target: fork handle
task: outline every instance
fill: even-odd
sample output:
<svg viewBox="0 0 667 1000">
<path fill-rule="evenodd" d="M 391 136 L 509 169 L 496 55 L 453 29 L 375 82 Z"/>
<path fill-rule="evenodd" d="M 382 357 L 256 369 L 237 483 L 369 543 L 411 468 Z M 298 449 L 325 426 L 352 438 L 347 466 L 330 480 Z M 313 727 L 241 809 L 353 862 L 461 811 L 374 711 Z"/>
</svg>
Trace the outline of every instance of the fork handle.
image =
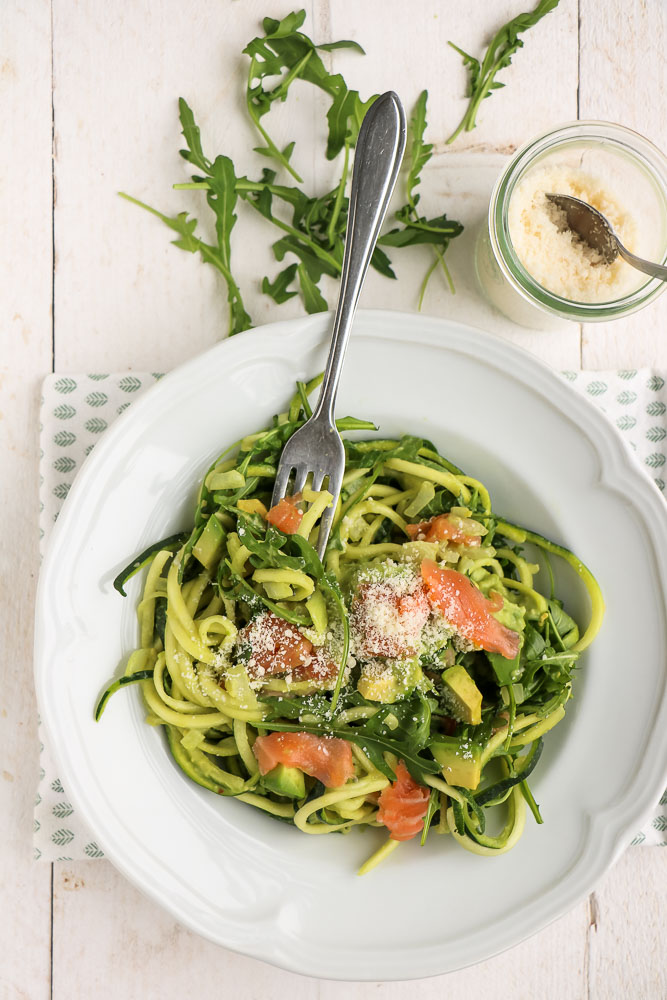
<svg viewBox="0 0 667 1000">
<path fill-rule="evenodd" d="M 397 178 L 406 144 L 406 127 L 403 107 L 396 94 L 390 91 L 382 95 L 373 103 L 363 119 L 356 146 L 352 178 L 345 246 L 339 295 L 333 326 L 330 346 L 322 386 L 313 417 L 325 414 L 333 424 L 335 401 L 345 354 L 360 293 Z"/>
</svg>

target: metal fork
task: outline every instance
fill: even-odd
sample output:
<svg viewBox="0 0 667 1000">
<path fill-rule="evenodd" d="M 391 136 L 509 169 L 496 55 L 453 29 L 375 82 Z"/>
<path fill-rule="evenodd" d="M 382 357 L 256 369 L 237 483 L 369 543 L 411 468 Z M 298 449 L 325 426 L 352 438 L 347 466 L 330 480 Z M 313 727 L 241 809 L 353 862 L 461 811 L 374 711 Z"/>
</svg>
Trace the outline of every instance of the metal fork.
<svg viewBox="0 0 667 1000">
<path fill-rule="evenodd" d="M 293 494 L 300 493 L 311 474 L 313 490 L 319 490 L 328 478 L 327 490 L 333 495 L 333 503 L 321 516 L 317 548 L 321 559 L 324 554 L 341 488 L 345 464 L 344 446 L 335 424 L 334 407 L 345 354 L 360 293 L 397 178 L 406 143 L 405 112 L 397 95 L 390 91 L 379 97 L 366 113 L 359 132 L 354 161 L 340 292 L 333 324 L 330 347 L 319 397 L 312 416 L 289 439 L 283 450 L 277 472 L 272 500 L 274 506 L 286 495 L 291 475 L 294 470 Z"/>
</svg>

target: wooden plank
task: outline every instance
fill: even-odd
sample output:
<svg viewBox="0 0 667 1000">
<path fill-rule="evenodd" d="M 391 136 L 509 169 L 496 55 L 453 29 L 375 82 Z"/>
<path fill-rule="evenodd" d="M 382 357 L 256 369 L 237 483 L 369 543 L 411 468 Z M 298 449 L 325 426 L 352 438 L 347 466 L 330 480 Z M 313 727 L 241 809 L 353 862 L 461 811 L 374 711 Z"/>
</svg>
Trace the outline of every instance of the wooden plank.
<svg viewBox="0 0 667 1000">
<path fill-rule="evenodd" d="M 322 983 L 283 972 L 217 947 L 188 932 L 126 882 L 107 862 L 82 862 L 75 865 L 56 863 L 54 906 L 54 1000 L 93 993 L 107 1000 L 124 1000 L 126 996 L 159 994 L 165 1000 L 210 989 L 210 982 L 224 983 L 229 995 L 244 998 L 282 995 L 283 990 L 298 1000 L 335 1000 L 343 995 L 355 1000 L 376 996 L 380 986 L 385 1000 L 405 1000 L 414 995 L 415 983 L 353 984 Z M 662 947 L 664 907 L 665 857 L 660 850 L 637 849 L 628 851 L 597 888 L 591 902 L 582 902 L 570 913 L 516 948 L 467 970 L 419 982 L 419 994 L 426 1000 L 442 996 L 444 990 L 452 1000 L 468 997 L 472 988 L 492 991 L 499 981 L 515 1000 L 559 1000 L 564 996 L 601 1000 L 623 996 L 654 1000 L 664 996 L 667 984 Z"/>
<path fill-rule="evenodd" d="M 439 154 L 425 170 L 420 188 L 423 211 L 430 217 L 446 212 L 448 216 L 463 223 L 465 231 L 450 244 L 446 257 L 455 290 L 453 295 L 443 274 L 438 268 L 432 275 L 427 288 L 422 308 L 423 313 L 484 329 L 534 353 L 544 361 L 559 369 L 577 368 L 579 363 L 580 335 L 578 324 L 563 323 L 556 331 L 538 331 L 518 326 L 503 315 L 487 300 L 478 282 L 474 263 L 478 242 L 486 222 L 490 195 L 496 180 L 508 158 L 495 154 Z M 391 283 L 371 271 L 364 292 L 363 305 L 409 312 L 416 312 L 422 279 L 434 260 L 429 247 L 415 247 L 390 254 L 399 280 Z M 403 199 L 403 192 L 394 200 Z"/>
<path fill-rule="evenodd" d="M 665 891 L 667 884 L 667 853 L 664 848 L 639 848 L 629 849 L 598 886 L 591 899 L 588 939 L 587 996 L 590 1000 L 613 1000 L 618 997 L 640 997 L 644 1000 L 662 1000 L 667 994 L 667 967 L 664 954 L 665 936 Z"/>
<path fill-rule="evenodd" d="M 0 274 L 0 309 L 3 347 L 0 368 L 0 495 L 4 540 L 0 552 L 0 601 L 5 622 L 0 630 L 0 658 L 4 672 L 3 695 L 0 711 L 0 745 L 3 749 L 0 769 L 0 880 L 3 918 L 0 922 L 0 996 L 44 1000 L 50 995 L 50 898 L 51 866 L 33 862 L 32 815 L 38 768 L 36 710 L 32 679 L 32 611 L 38 559 L 37 514 L 37 441 L 39 381 L 51 368 L 51 41 L 49 0 L 10 1 L 0 5 L 0 103 L 3 108 L 3 140 L 5 151 L 0 188 L 0 217 L 3 229 L 3 264 Z"/>
<path fill-rule="evenodd" d="M 392 4 L 390 14 L 382 0 L 367 0 L 361 13 L 353 0 L 337 0 L 336 4 L 320 3 L 314 9 L 314 37 L 331 41 L 350 37 L 366 48 L 366 57 L 340 50 L 330 55 L 330 63 L 363 97 L 390 88 L 398 91 L 409 113 L 421 89 L 429 89 L 427 140 L 434 144 L 434 157 L 422 175 L 420 208 L 429 216 L 443 213 L 464 223 L 464 234 L 453 242 L 446 256 L 457 293 L 453 297 L 440 271 L 433 275 L 423 305 L 424 313 L 475 325 L 513 341 L 559 369 L 579 367 L 580 331 L 578 325 L 564 323 L 557 332 L 531 331 L 509 321 L 487 302 L 476 280 L 474 264 L 475 247 L 486 218 L 491 190 L 510 153 L 534 134 L 550 126 L 556 114 L 576 118 L 577 41 L 576 3 L 567 1 L 531 34 L 527 44 L 501 78 L 507 85 L 484 104 L 477 129 L 448 147 L 444 142 L 464 110 L 465 77 L 459 56 L 446 44 L 451 39 L 469 52 L 481 53 L 495 30 L 522 9 L 510 0 L 494 5 L 493 16 L 475 17 L 466 5 L 449 5 L 445 17 L 437 6 L 423 0 L 409 5 Z M 400 281 L 389 283 L 371 271 L 364 290 L 363 305 L 409 311 L 416 309 L 422 277 L 433 260 L 429 248 L 416 248 L 391 255 Z M 379 35 L 374 26 L 390 17 L 391 30 Z M 399 205 L 405 199 L 400 185 L 394 204 Z"/>
<path fill-rule="evenodd" d="M 420 1000 L 466 1000 L 472 995 L 510 997 L 514 1000 L 560 1000 L 564 997 L 581 1000 L 585 997 L 584 983 L 587 906 L 583 903 L 539 934 L 504 953 L 472 967 L 443 976 L 402 983 L 342 984 L 322 983 L 318 1000 L 366 1000 L 380 994 L 384 1000 L 410 1000 L 418 993 Z M 443 888 L 442 907 L 448 906 L 445 886 Z"/>
<path fill-rule="evenodd" d="M 218 340 L 225 330 L 224 289 L 211 269 L 169 245 L 169 232 L 158 222 L 115 197 L 119 188 L 172 212 L 185 208 L 198 215 L 202 207 L 200 193 L 171 192 L 172 181 L 187 178 L 176 152 L 181 143 L 176 115 L 176 96 L 184 93 L 195 107 L 208 150 L 229 152 L 241 170 L 260 171 L 248 148 L 257 142 L 241 112 L 243 49 L 265 8 L 257 0 L 245 5 L 242 19 L 235 4 L 204 3 L 163 20 L 134 10 L 128 31 L 118 32 L 118 8 L 102 8 L 90 2 L 76 5 L 56 4 L 54 24 L 56 55 L 62 43 L 64 58 L 55 62 L 57 164 L 56 248 L 57 252 L 56 305 L 59 321 L 56 362 L 59 370 L 170 367 Z M 424 25 L 397 5 L 393 12 L 395 27 L 384 53 L 371 43 L 368 57 L 336 52 L 334 64 L 364 91 L 393 84 L 405 94 L 408 106 L 424 83 L 431 88 L 431 135 L 438 144 L 451 125 L 442 121 L 444 109 L 451 109 L 455 85 L 441 86 L 436 52 L 448 32 L 465 27 L 460 14 L 452 25 L 437 22 L 439 35 L 429 38 L 425 80 L 416 82 L 411 58 Z M 279 270 L 268 248 L 275 232 L 241 204 L 235 240 L 236 266 L 255 323 L 303 314 L 298 299 L 279 308 L 258 291 L 261 275 Z M 322 191 L 333 178 L 333 167 L 322 157 L 324 99 L 303 86 L 291 103 L 270 113 L 278 142 L 296 137 L 295 163 Z M 470 319 L 544 352 L 552 363 L 572 367 L 578 332 L 532 338 L 474 307 L 473 300 L 463 295 L 454 302 L 440 282 L 441 292 L 428 298 L 424 311 Z M 416 252 L 401 257 L 402 280 L 395 284 L 371 274 L 362 304 L 412 310 L 428 251 Z M 309 28 L 317 37 L 351 35 L 376 39 L 373 3 L 359 16 L 337 4 L 329 20 L 323 3 Z M 492 170 L 463 215 L 468 233 L 451 251 L 452 266 L 463 272 L 463 287 L 472 274 L 469 261 L 475 223 L 483 214 L 495 174 Z M 519 81 L 508 80 L 508 91 L 522 114 L 511 116 L 514 146 L 544 124 L 528 112 L 535 106 Z M 571 2 L 554 16 L 552 25 L 564 54 L 558 65 L 576 71 L 576 34 L 571 33 Z M 439 188 L 455 192 L 461 154 L 448 150 L 434 161 L 438 169 L 451 162 L 452 180 L 434 178 L 429 200 L 435 209 L 440 208 Z M 543 99 L 576 107 L 576 86 L 558 71 L 554 90 L 544 91 Z M 533 47 L 541 59 L 546 41 L 537 33 L 520 57 L 526 58 Z M 485 150 L 497 146 L 488 122 L 479 130 Z M 468 188 L 448 200 L 453 215 L 468 194 Z M 489 123 L 508 122 L 502 101 Z M 514 4 L 506 2 L 497 17 L 511 16 Z M 312 161 L 303 153 L 310 145 L 318 150 Z M 75 60 L 66 57 L 73 45 L 81 55 Z M 426 177 L 422 187 L 425 205 L 428 192 Z M 328 300 L 333 304 L 336 289 L 331 286 Z M 94 88 L 81 81 L 94 78 Z"/>
<path fill-rule="evenodd" d="M 198 5 L 104 5 L 88 0 L 73 5 L 57 0 L 54 6 L 58 207 L 56 211 L 57 279 L 57 365 L 60 370 L 167 369 L 216 341 L 224 331 L 224 294 L 214 275 L 198 261 L 169 246 L 169 235 L 161 224 L 118 200 L 113 193 L 121 187 L 161 208 L 198 212 L 199 196 L 171 192 L 170 184 L 184 175 L 174 98 L 183 93 L 197 111 L 207 149 L 229 152 L 242 170 L 259 171 L 248 150 L 257 140 L 241 116 L 240 52 L 265 13 L 282 17 L 292 6 L 276 2 L 203 0 Z M 478 300 L 470 264 L 475 228 L 481 222 L 494 176 L 514 146 L 557 121 L 576 117 L 577 2 L 567 0 L 534 32 L 503 78 L 509 85 L 485 104 L 478 129 L 452 149 L 441 144 L 463 111 L 464 75 L 457 55 L 445 46 L 448 38 L 475 52 L 487 40 L 491 27 L 477 9 L 452 4 L 443 15 L 439 5 L 418 0 L 411 4 L 314 0 L 306 27 L 317 39 L 355 37 L 368 48 L 367 58 L 336 52 L 332 62 L 363 93 L 394 86 L 409 104 L 424 85 L 430 87 L 432 131 L 438 150 L 422 186 L 424 204 L 461 218 L 468 227 L 449 257 L 458 293 L 453 299 L 436 277 L 429 290 L 424 311 L 466 320 L 508 336 L 559 367 L 576 367 L 579 356 L 578 328 L 574 325 L 560 336 L 518 331 Z M 143 995 L 170 998 L 209 990 L 212 981 L 240 1000 L 289 993 L 296 997 L 410 998 L 416 984 L 319 984 L 226 952 L 190 934 L 130 886 L 107 862 L 56 865 L 54 904 L 54 999 L 95 994 L 107 1000 Z M 498 981 L 516 998 L 585 996 L 586 976 L 601 996 L 633 994 L 604 992 L 603 959 L 616 944 L 612 931 L 586 965 L 589 913 L 585 902 L 532 940 L 471 970 L 419 983 L 419 995 L 465 997 L 478 985 L 497 990 Z M 302 313 L 296 300 L 278 309 L 257 290 L 260 276 L 278 270 L 268 250 L 266 227 L 241 207 L 235 244 L 239 271 L 256 323 Z M 272 113 L 272 128 L 279 142 L 297 137 L 297 162 L 308 185 L 325 186 L 334 167 L 301 152 L 322 139 L 322 99 L 303 88 L 296 101 Z M 417 250 L 400 264 L 400 283 L 393 284 L 371 275 L 362 304 L 410 310 L 429 254 Z M 633 885 L 611 873 L 599 898 L 615 935 L 633 898 Z M 498 25 L 526 5 L 504 0 L 493 8 Z M 622 955 L 613 983 L 628 983 L 634 960 Z M 644 916 L 651 941 L 658 932 L 659 916 L 652 902 Z M 644 962 L 640 931 L 635 935 L 636 962 Z M 615 363 L 608 346 L 598 354 L 602 365 Z M 591 1 L 582 0 L 584 23 Z"/>
<path fill-rule="evenodd" d="M 83 995 L 87 989 L 108 1000 L 157 992 L 167 1000 L 183 995 L 183 991 L 205 991 L 211 981 L 224 982 L 229 993 L 239 998 L 278 995 L 282 988 L 296 998 L 331 1000 L 344 994 L 354 1000 L 376 995 L 379 984 L 317 984 L 312 980 L 271 969 L 262 963 L 237 956 L 200 939 L 184 929 L 128 884 L 107 862 L 84 862 L 74 865 L 56 864 L 54 909 L 54 999 Z M 504 954 L 461 972 L 420 982 L 419 992 L 427 1000 L 441 996 L 444 988 L 453 1000 L 467 996 L 472 988 L 492 989 L 499 981 L 513 998 L 529 1000 L 538 995 L 546 1000 L 560 1000 L 562 996 L 600 998 L 635 996 L 655 1000 L 665 995 L 667 977 L 662 956 L 663 895 L 666 859 L 659 850 L 639 849 L 628 851 L 600 884 L 590 904 L 585 902 L 536 936 Z M 383 984 L 382 995 L 388 1000 L 411 997 L 414 984 Z"/>
<path fill-rule="evenodd" d="M 75 864 L 56 863 L 54 889 L 53 1000 L 70 1000 L 74 997 L 98 997 L 102 1000 L 126 1000 L 130 997 L 162 998 L 168 1000 L 186 997 L 209 996 L 214 992 L 226 998 L 276 997 L 288 995 L 295 1000 L 308 1000 L 317 996 L 318 981 L 278 970 L 260 962 L 237 955 L 202 939 L 182 927 L 160 908 L 137 891 L 107 861 L 88 861 Z"/>
<path fill-rule="evenodd" d="M 454 145 L 445 148 L 444 140 L 453 132 L 466 108 L 467 77 L 460 56 L 448 44 L 449 40 L 480 59 L 497 29 L 529 6 L 516 0 L 498 0 L 492 4 L 476 3 L 436 3 L 426 0 L 389 4 L 384 0 L 337 0 L 316 5 L 318 36 L 328 30 L 331 39 L 353 38 L 367 50 L 365 59 L 346 52 L 335 52 L 335 66 L 363 96 L 394 88 L 409 108 L 424 87 L 429 91 L 431 107 L 430 119 L 438 150 L 512 153 L 518 146 L 557 121 L 576 117 L 577 87 L 577 0 L 561 0 L 560 6 L 525 36 L 525 46 L 497 79 L 506 85 L 483 103 L 478 118 L 478 129 L 461 135 Z"/>
<path fill-rule="evenodd" d="M 220 984 L 225 996 L 241 999 L 288 995 L 296 1000 L 338 1000 L 343 996 L 358 1000 L 377 996 L 380 989 L 385 1000 L 407 1000 L 414 995 L 415 983 L 337 983 L 298 976 L 232 953 L 199 938 L 181 926 L 131 886 L 106 862 L 82 862 L 75 864 L 56 863 L 54 890 L 54 1000 L 77 996 L 95 995 L 107 1000 L 124 1000 L 129 996 L 160 996 L 167 1000 L 208 993 L 212 982 Z M 583 998 L 588 907 L 583 903 L 549 928 L 509 952 L 461 972 L 419 981 L 419 995 L 426 1000 L 442 997 L 444 991 L 454 1000 L 468 996 L 471 989 L 492 989 L 499 981 L 515 1000 Z"/>
<path fill-rule="evenodd" d="M 667 42 L 667 6 L 638 0 L 600 4 L 594 0 L 581 0 L 580 117 L 618 122 L 644 135 L 663 151 L 667 150 L 667 80 L 664 55 Z M 582 343 L 582 362 L 584 368 L 634 368 L 640 366 L 667 367 L 667 339 L 663 336 L 667 317 L 667 301 L 664 296 L 635 315 L 609 323 L 591 324 L 585 326 Z"/>
<path fill-rule="evenodd" d="M 601 5 L 593 0 L 580 0 L 580 118 L 616 121 L 646 135 L 663 150 L 667 144 L 664 47 L 667 34 L 667 12 L 664 5 L 632 0 Z M 591 898 L 587 954 L 587 995 L 593 1000 L 637 995 L 648 1000 L 665 996 L 664 933 L 664 895 L 666 858 L 662 849 L 630 848 L 608 874 Z M 582 340 L 582 367 L 596 369 L 667 365 L 667 343 L 664 337 L 667 303 L 664 297 L 638 314 L 612 323 L 584 325 Z"/>
<path fill-rule="evenodd" d="M 269 162 L 251 153 L 258 140 L 244 109 L 246 59 L 241 50 L 259 29 L 267 8 L 263 0 L 249 0 L 241 5 L 230 0 L 208 0 L 199 4 L 122 5 L 85 0 L 75 5 L 57 0 L 54 6 L 54 55 L 57 206 L 55 220 L 57 267 L 55 294 L 57 322 L 56 366 L 61 371 L 167 370 L 220 340 L 226 334 L 226 295 L 223 283 L 209 265 L 169 244 L 174 235 L 162 223 L 116 196 L 121 189 L 171 215 L 184 210 L 204 220 L 210 215 L 201 192 L 173 192 L 172 183 L 188 180 L 191 173 L 177 152 L 184 145 L 178 120 L 178 96 L 185 96 L 195 112 L 209 156 L 225 153 L 233 158 L 238 172 L 258 177 Z M 233 238 L 234 267 L 256 324 L 302 313 L 297 299 L 279 309 L 260 290 L 261 276 L 279 271 L 269 248 L 278 232 L 245 204 L 238 204 L 239 223 Z M 271 113 L 271 128 L 279 144 L 296 137 L 300 150 L 308 150 L 314 94 L 305 86 L 295 103 Z M 309 154 L 296 160 L 307 182 L 313 177 Z"/>
</svg>

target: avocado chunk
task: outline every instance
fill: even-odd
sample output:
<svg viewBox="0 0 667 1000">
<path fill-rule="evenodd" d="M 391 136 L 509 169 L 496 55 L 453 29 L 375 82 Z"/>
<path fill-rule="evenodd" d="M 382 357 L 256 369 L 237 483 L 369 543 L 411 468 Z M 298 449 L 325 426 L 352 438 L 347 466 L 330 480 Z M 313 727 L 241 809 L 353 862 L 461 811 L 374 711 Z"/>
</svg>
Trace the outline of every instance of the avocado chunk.
<svg viewBox="0 0 667 1000">
<path fill-rule="evenodd" d="M 225 536 L 225 531 L 216 516 L 212 515 L 208 520 L 202 533 L 193 547 L 193 553 L 200 563 L 207 569 L 211 569 L 219 559 Z"/>
<path fill-rule="evenodd" d="M 326 600 L 322 592 L 318 587 L 306 602 L 306 607 L 309 613 L 314 629 L 319 633 L 326 633 L 328 626 L 328 618 Z"/>
<path fill-rule="evenodd" d="M 390 704 L 410 694 L 423 678 L 423 675 L 418 656 L 409 660 L 401 661 L 389 661 L 383 666 L 376 664 L 362 666 L 361 672 L 357 685 L 358 692 L 369 701 L 374 701 L 384 704 Z"/>
<path fill-rule="evenodd" d="M 514 631 L 520 633 L 524 631 L 525 625 L 525 611 L 524 607 L 505 598 L 503 606 L 499 611 L 493 613 L 493 617 L 501 624 Z"/>
<path fill-rule="evenodd" d="M 297 799 L 304 798 L 306 793 L 304 773 L 300 770 L 283 764 L 278 764 L 263 777 L 263 783 L 266 789 L 279 795 Z"/>
<path fill-rule="evenodd" d="M 237 505 L 238 509 L 245 513 L 258 514 L 263 518 L 265 518 L 268 512 L 264 503 L 258 499 L 242 499 L 237 501 Z"/>
<path fill-rule="evenodd" d="M 525 608 L 520 604 L 516 603 L 506 595 L 503 599 L 503 606 L 497 611 L 492 613 L 493 617 L 501 624 L 514 631 L 522 633 L 525 627 Z M 478 569 L 471 574 L 474 581 L 485 596 L 490 597 L 494 592 L 500 593 L 502 589 L 502 582 L 496 573 L 491 573 L 484 569 Z"/>
<path fill-rule="evenodd" d="M 448 701 L 451 707 L 453 716 L 458 720 L 475 726 L 481 723 L 481 713 L 482 695 L 475 683 L 462 665 L 455 665 L 445 670 L 442 675 L 442 679 L 445 685 Z"/>
<path fill-rule="evenodd" d="M 478 787 L 481 777 L 481 759 L 482 749 L 479 745 L 467 740 L 462 742 L 454 738 L 440 737 L 437 742 L 431 745 L 431 750 L 434 758 L 441 765 L 443 776 L 449 784 L 473 790 Z"/>
</svg>

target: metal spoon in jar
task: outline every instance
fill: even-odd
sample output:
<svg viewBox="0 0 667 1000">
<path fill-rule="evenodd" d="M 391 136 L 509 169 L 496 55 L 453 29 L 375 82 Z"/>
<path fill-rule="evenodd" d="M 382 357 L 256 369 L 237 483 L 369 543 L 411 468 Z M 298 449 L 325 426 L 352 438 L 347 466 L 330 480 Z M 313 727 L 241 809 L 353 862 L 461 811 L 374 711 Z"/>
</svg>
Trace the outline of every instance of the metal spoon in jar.
<svg viewBox="0 0 667 1000">
<path fill-rule="evenodd" d="M 663 281 L 667 281 L 667 267 L 643 259 L 631 253 L 623 246 L 606 217 L 591 205 L 576 197 L 547 193 L 546 197 L 564 212 L 568 227 L 593 249 L 599 252 L 604 262 L 609 264 L 613 262 L 619 254 L 629 264 L 640 271 Z"/>
</svg>

